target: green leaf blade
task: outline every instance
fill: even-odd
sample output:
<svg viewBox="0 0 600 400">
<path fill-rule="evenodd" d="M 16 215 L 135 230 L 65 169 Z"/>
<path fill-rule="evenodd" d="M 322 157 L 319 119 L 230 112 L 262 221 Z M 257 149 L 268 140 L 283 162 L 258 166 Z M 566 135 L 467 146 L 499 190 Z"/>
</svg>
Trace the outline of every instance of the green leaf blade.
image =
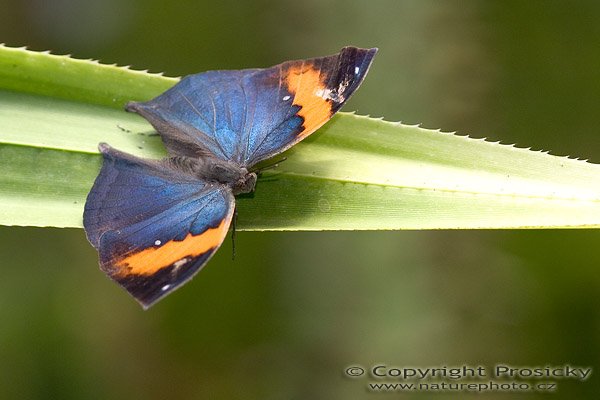
<svg viewBox="0 0 600 400">
<path fill-rule="evenodd" d="M 318 132 L 285 153 L 288 159 L 274 171 L 269 171 L 262 176 L 253 195 L 238 198 L 239 215 L 238 228 L 242 230 L 352 230 L 512 228 L 600 228 L 600 166 L 585 162 L 466 137 L 341 112 Z M 102 163 L 97 148 L 98 142 L 106 142 L 119 149 L 141 157 L 160 158 L 166 154 L 160 140 L 143 118 L 121 111 L 125 101 L 149 99 L 174 84 L 178 80 L 96 63 L 0 46 L 0 163 L 3 173 L 0 177 L 0 225 L 82 227 L 82 206 Z"/>
<path fill-rule="evenodd" d="M 54 55 L 47 52 L 39 52 L 29 51 L 24 48 L 12 48 L 0 44 L 0 89 L 28 93 L 62 99 L 72 100 L 88 104 L 96 104 L 121 109 L 127 101 L 136 100 L 146 100 L 152 97 L 152 93 L 160 93 L 176 83 L 177 79 L 112 65 L 104 65 L 92 60 L 79 60 L 66 56 Z"/>
</svg>

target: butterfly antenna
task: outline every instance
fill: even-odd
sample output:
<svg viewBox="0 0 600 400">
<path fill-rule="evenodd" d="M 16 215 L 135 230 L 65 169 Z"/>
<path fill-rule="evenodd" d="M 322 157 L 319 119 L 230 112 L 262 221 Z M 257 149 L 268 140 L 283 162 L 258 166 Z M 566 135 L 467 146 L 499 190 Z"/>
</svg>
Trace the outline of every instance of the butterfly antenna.
<svg viewBox="0 0 600 400">
<path fill-rule="evenodd" d="M 287 160 L 287 157 L 285 157 L 273 163 L 260 168 L 253 171 L 252 172 L 259 174 L 264 171 L 266 170 L 273 169 L 278 167 L 280 163 Z"/>
<path fill-rule="evenodd" d="M 235 241 L 236 233 L 237 217 L 238 213 L 237 212 L 237 206 L 235 206 L 233 215 L 232 224 L 232 237 L 231 235 L 232 241 L 232 261 L 236 260 L 235 259 Z"/>
</svg>

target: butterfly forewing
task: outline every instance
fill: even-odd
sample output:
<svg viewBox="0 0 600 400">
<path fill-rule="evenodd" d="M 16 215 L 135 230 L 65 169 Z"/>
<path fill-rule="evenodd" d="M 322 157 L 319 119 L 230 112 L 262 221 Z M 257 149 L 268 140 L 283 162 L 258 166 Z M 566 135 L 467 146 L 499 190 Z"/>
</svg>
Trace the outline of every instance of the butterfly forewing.
<svg viewBox="0 0 600 400">
<path fill-rule="evenodd" d="M 377 50 L 346 47 L 340 53 L 326 57 L 286 62 L 267 69 L 251 69 L 231 71 L 211 71 L 186 77 L 173 87 L 149 102 L 128 104 L 127 109 L 141 114 L 155 126 L 171 154 L 182 155 L 197 155 L 209 153 L 225 160 L 232 161 L 243 167 L 250 167 L 285 150 L 312 133 L 330 119 L 335 112 L 346 102 L 363 80 Z"/>
</svg>

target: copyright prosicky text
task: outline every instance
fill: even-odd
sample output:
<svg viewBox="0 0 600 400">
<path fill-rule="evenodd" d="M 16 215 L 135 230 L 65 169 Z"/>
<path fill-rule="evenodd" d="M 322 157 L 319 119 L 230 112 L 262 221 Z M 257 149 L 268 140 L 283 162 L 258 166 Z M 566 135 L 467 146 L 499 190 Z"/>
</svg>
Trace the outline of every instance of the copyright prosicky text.
<svg viewBox="0 0 600 400">
<path fill-rule="evenodd" d="M 540 391 L 551 392 L 556 390 L 558 380 L 568 380 L 585 381 L 592 375 L 592 368 L 569 365 L 517 366 L 501 363 L 491 366 L 478 365 L 474 366 L 470 365 L 449 366 L 445 365 L 423 367 L 390 365 L 385 363 L 379 363 L 366 367 L 354 364 L 345 368 L 344 372 L 345 376 L 353 378 L 367 377 L 370 381 L 366 387 L 371 391 L 458 391 Z"/>
<path fill-rule="evenodd" d="M 592 371 L 592 367 L 577 367 L 569 365 L 551 366 L 548 365 L 531 367 L 525 366 L 515 366 L 504 364 L 498 364 L 491 368 L 482 365 L 474 366 L 465 365 L 450 367 L 446 366 L 424 367 L 406 367 L 390 366 L 386 364 L 376 364 L 369 368 L 370 376 L 375 379 L 380 378 L 392 378 L 408 380 L 420 380 L 440 378 L 453 379 L 457 380 L 467 378 L 516 378 L 539 379 L 573 379 L 583 381 L 589 378 Z M 347 374 L 351 376 L 357 376 L 350 373 Z"/>
</svg>

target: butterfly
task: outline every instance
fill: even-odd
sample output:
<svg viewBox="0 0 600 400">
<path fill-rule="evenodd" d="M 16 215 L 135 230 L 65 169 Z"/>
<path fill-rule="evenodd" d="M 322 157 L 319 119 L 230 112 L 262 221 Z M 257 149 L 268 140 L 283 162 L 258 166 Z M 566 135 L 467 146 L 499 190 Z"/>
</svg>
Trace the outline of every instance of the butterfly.
<svg viewBox="0 0 600 400">
<path fill-rule="evenodd" d="M 284 62 L 271 68 L 209 71 L 185 77 L 170 89 L 148 102 L 129 102 L 125 108 L 142 116 L 155 128 L 168 152 L 168 157 L 161 160 L 142 159 L 115 149 L 104 143 L 99 144 L 104 163 L 86 200 L 83 221 L 88 240 L 98 250 L 100 269 L 128 292 L 146 309 L 193 277 L 208 261 L 224 240 L 234 215 L 236 195 L 253 192 L 257 181 L 256 164 L 286 150 L 318 129 L 338 111 L 363 81 L 377 50 L 346 47 L 332 56 Z"/>
</svg>

